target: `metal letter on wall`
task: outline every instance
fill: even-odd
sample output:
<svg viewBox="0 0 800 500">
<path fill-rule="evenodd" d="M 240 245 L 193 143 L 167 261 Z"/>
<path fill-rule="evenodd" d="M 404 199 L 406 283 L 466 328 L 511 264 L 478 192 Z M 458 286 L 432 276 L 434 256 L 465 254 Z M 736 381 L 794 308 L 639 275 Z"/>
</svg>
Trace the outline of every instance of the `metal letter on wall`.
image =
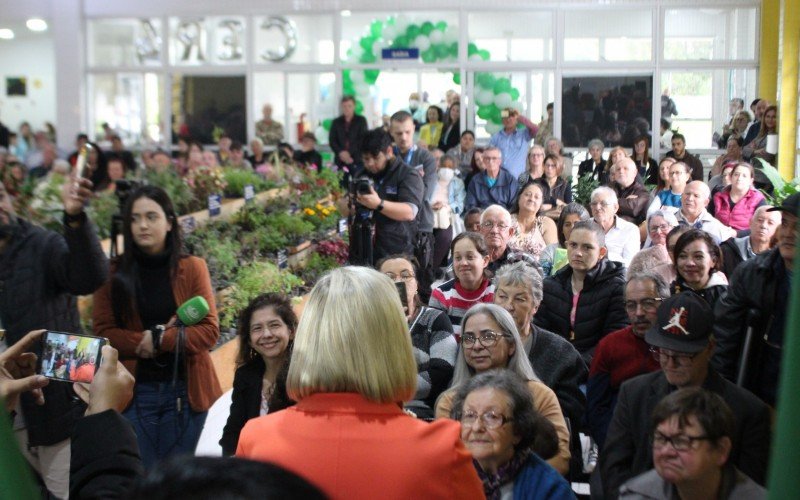
<svg viewBox="0 0 800 500">
<path fill-rule="evenodd" d="M 285 45 L 274 50 L 268 49 L 262 52 L 261 57 L 265 60 L 275 62 L 283 61 L 291 57 L 297 46 L 297 34 L 295 24 L 287 18 L 280 16 L 272 16 L 265 19 L 260 28 L 263 30 L 268 30 L 275 29 L 279 30 L 286 40 Z"/>
<path fill-rule="evenodd" d="M 222 39 L 222 49 L 218 57 L 221 60 L 230 61 L 239 60 L 243 58 L 242 36 L 244 27 L 241 21 L 233 19 L 226 19 L 219 22 L 218 27 L 229 31 Z"/>
<path fill-rule="evenodd" d="M 153 24 L 151 20 L 147 19 L 140 19 L 143 35 L 135 39 L 135 44 L 137 56 L 140 64 L 144 63 L 148 60 L 159 60 L 162 40 Z"/>
<path fill-rule="evenodd" d="M 201 21 L 183 21 L 178 25 L 177 32 L 177 39 L 184 47 L 183 53 L 181 57 L 181 61 L 187 61 L 191 59 L 192 48 L 197 47 L 197 55 L 196 59 L 203 62 L 205 59 L 203 52 L 203 42 L 205 38 L 204 29 Z"/>
</svg>

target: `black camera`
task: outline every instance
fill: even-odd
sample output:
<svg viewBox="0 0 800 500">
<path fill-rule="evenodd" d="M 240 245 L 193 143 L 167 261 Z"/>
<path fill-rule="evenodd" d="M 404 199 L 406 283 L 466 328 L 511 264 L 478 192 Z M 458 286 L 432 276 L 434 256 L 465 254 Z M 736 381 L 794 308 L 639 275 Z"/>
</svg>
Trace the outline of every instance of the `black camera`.
<svg viewBox="0 0 800 500">
<path fill-rule="evenodd" d="M 125 179 L 121 179 L 114 181 L 115 185 L 115 193 L 118 199 L 120 210 L 123 208 L 127 199 L 132 192 L 140 187 L 140 183 L 136 181 L 133 181 Z"/>
<path fill-rule="evenodd" d="M 373 189 L 374 184 L 371 178 L 367 177 L 359 177 L 354 180 L 355 190 L 356 194 L 361 195 L 365 195 L 370 193 Z"/>
</svg>

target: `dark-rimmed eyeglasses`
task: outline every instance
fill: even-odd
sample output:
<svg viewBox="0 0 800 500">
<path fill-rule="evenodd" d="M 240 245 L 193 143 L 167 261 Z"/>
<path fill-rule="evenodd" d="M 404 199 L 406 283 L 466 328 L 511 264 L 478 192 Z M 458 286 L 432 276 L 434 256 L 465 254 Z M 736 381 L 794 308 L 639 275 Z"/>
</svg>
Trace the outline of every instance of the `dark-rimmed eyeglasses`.
<svg viewBox="0 0 800 500">
<path fill-rule="evenodd" d="M 497 344 L 500 338 L 507 337 L 506 334 L 489 330 L 481 331 L 478 336 L 471 333 L 465 333 L 461 335 L 461 342 L 463 346 L 469 348 L 474 346 L 477 340 L 483 347 L 487 348 L 492 347 Z"/>
<path fill-rule="evenodd" d="M 486 429 L 495 429 L 499 428 L 512 420 L 510 417 L 492 411 L 481 414 L 473 411 L 467 411 L 462 414 L 458 420 L 460 421 L 462 425 L 470 427 L 479 419 L 481 420 Z"/>
<path fill-rule="evenodd" d="M 698 436 L 679 435 L 670 437 L 657 431 L 653 433 L 652 442 L 653 448 L 662 449 L 669 443 L 676 451 L 684 452 L 693 449 L 693 443 L 697 441 L 710 440 L 709 436 L 704 435 Z"/>
</svg>

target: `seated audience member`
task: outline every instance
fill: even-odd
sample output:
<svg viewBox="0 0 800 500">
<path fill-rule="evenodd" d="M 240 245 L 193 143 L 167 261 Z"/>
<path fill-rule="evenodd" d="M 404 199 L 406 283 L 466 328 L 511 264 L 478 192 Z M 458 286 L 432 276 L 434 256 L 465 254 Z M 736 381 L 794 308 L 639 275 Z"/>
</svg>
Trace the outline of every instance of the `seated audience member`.
<svg viewBox="0 0 800 500">
<path fill-rule="evenodd" d="M 672 149 L 666 155 L 687 164 L 691 169 L 691 177 L 693 181 L 701 181 L 704 179 L 703 172 L 703 166 L 700 159 L 685 149 L 686 144 L 684 136 L 678 132 L 672 135 L 671 143 Z"/>
<path fill-rule="evenodd" d="M 540 254 L 546 246 L 557 241 L 555 222 L 545 215 L 541 215 L 543 203 L 543 193 L 544 189 L 540 183 L 533 180 L 522 188 L 511 210 L 512 225 L 516 232 L 508 243 L 513 249 L 527 253 L 538 260 Z"/>
<path fill-rule="evenodd" d="M 577 203 L 573 202 L 565 206 L 558 218 L 556 225 L 558 242 L 548 245 L 544 250 L 540 256 L 539 261 L 545 277 L 552 275 L 562 267 L 567 264 L 567 254 L 565 245 L 573 226 L 576 222 L 589 220 L 589 214 L 583 206 Z"/>
<path fill-rule="evenodd" d="M 293 404 L 286 395 L 286 374 L 298 320 L 287 297 L 274 293 L 267 293 L 254 298 L 239 315 L 237 333 L 239 345 L 230 412 L 220 443 L 224 456 L 233 455 L 237 449 L 240 432 L 248 420 L 284 409 Z"/>
<path fill-rule="evenodd" d="M 735 162 L 727 162 L 722 166 L 721 173 L 712 177 L 707 184 L 711 192 L 712 200 L 716 193 L 731 185 L 731 174 L 737 163 Z"/>
<path fill-rule="evenodd" d="M 643 375 L 623 383 L 599 460 L 604 498 L 616 499 L 621 485 L 631 478 L 653 468 L 653 456 L 649 420 L 657 403 L 676 388 L 702 387 L 721 396 L 735 413 L 735 432 L 731 435 L 732 447 L 729 461 L 759 484 L 765 484 L 769 453 L 771 426 L 770 409 L 751 393 L 722 378 L 709 364 L 715 345 L 712 331 L 714 327 L 713 311 L 703 299 L 690 292 L 684 292 L 666 299 L 659 307 L 656 324 L 645 336 L 661 366 L 661 371 Z"/>
<path fill-rule="evenodd" d="M 521 252 L 514 252 L 509 244 L 515 230 L 513 226 L 511 214 L 504 207 L 497 205 L 492 205 L 485 209 L 481 216 L 481 223 L 480 232 L 484 240 L 489 251 L 489 260 L 488 269 L 493 272 L 508 262 L 510 258 L 517 258 L 529 260 L 535 262 L 534 258 Z"/>
<path fill-rule="evenodd" d="M 685 225 L 697 229 L 701 229 L 710 234 L 714 241 L 718 244 L 727 239 L 736 235 L 736 231 L 724 225 L 717 219 L 710 214 L 706 209 L 709 203 L 710 191 L 707 185 L 701 181 L 691 181 L 686 187 L 681 198 L 681 209 L 676 213 L 676 217 L 680 225 Z"/>
<path fill-rule="evenodd" d="M 558 436 L 558 443 L 554 452 L 543 457 L 557 470 L 564 475 L 568 472 L 570 459 L 569 442 L 569 431 L 555 393 L 538 379 L 531 366 L 512 318 L 503 308 L 492 304 L 481 304 L 470 309 L 462 322 L 461 348 L 457 360 L 452 386 L 436 402 L 436 418 L 447 418 L 451 413 L 453 400 L 458 390 L 476 375 L 497 369 L 506 369 L 514 373 L 525 381 L 535 401 L 536 410 L 553 425 Z"/>
<path fill-rule="evenodd" d="M 586 390 L 588 404 L 586 420 L 596 443 L 602 449 L 614 409 L 621 384 L 633 377 L 660 369 L 658 362 L 653 358 L 644 337 L 648 329 L 655 325 L 658 308 L 661 302 L 670 296 L 668 284 L 660 275 L 646 271 L 638 274 L 629 274 L 624 291 L 624 306 L 631 325 L 605 336 L 598 344 L 590 369 Z"/>
<path fill-rule="evenodd" d="M 459 146 L 460 138 L 460 104 L 458 101 L 454 101 L 447 110 L 447 119 L 439 141 L 438 146 L 443 152 L 448 153 L 450 150 Z"/>
<path fill-rule="evenodd" d="M 651 421 L 654 469 L 633 478 L 621 486 L 619 499 L 626 499 L 713 498 L 723 500 L 758 500 L 767 498 L 766 491 L 729 462 L 735 430 L 735 417 L 723 398 L 712 392 L 699 388 L 686 388 L 673 392 L 660 401 L 654 409 Z"/>
<path fill-rule="evenodd" d="M 481 232 L 481 217 L 483 210 L 477 207 L 473 207 L 473 208 L 465 212 L 464 217 L 465 230 L 473 232 Z"/>
<path fill-rule="evenodd" d="M 641 224 L 645 219 L 647 208 L 650 203 L 650 197 L 648 192 L 644 185 L 637 178 L 637 170 L 635 162 L 629 158 L 625 158 L 616 163 L 617 167 L 617 173 L 613 184 L 613 188 L 616 193 L 619 207 L 617 213 L 618 216 L 636 225 Z"/>
<path fill-rule="evenodd" d="M 541 458 L 540 454 L 547 454 L 553 447 L 552 425 L 535 409 L 537 397 L 532 395 L 521 379 L 507 370 L 500 370 L 478 375 L 463 386 L 457 394 L 451 416 L 461 423 L 461 438 L 468 450 L 472 453 L 477 471 L 483 482 L 486 499 L 504 498 L 542 500 L 563 500 L 575 498 L 569 483 Z"/>
<path fill-rule="evenodd" d="M 673 160 L 668 167 L 668 172 L 669 178 L 668 187 L 658 192 L 648 208 L 646 213 L 650 213 L 656 210 L 667 210 L 674 213 L 680 210 L 681 206 L 681 199 L 687 184 L 691 178 L 691 174 L 690 167 L 685 163 L 681 162 L 677 162 Z"/>
<path fill-rule="evenodd" d="M 377 269 L 389 277 L 396 285 L 402 283 L 406 293 L 404 300 L 401 298 L 408 323 L 415 361 L 417 366 L 417 386 L 414 399 L 406 404 L 406 408 L 412 411 L 419 418 L 432 419 L 434 415 L 433 410 L 437 398 L 450 384 L 452 377 L 458 349 L 458 345 L 453 333 L 453 326 L 445 312 L 435 308 L 423 306 L 419 298 L 417 281 L 418 267 L 414 258 L 405 255 L 389 256 L 377 264 Z"/>
<path fill-rule="evenodd" d="M 744 161 L 742 155 L 743 140 L 739 137 L 732 137 L 728 139 L 725 154 L 719 156 L 715 161 L 709 173 L 709 179 L 720 174 L 723 166 L 727 163 L 732 162 L 739 163 Z"/>
<path fill-rule="evenodd" d="M 723 270 L 726 277 L 730 280 L 735 270 L 741 263 L 750 259 L 763 252 L 770 250 L 772 246 L 772 240 L 781 222 L 781 211 L 769 211 L 772 207 L 768 205 L 763 205 L 756 209 L 749 223 L 749 235 L 726 240 L 720 246 L 722 254 Z"/>
<path fill-rule="evenodd" d="M 259 138 L 255 138 L 250 141 L 250 149 L 252 153 L 248 158 L 248 160 L 254 168 L 255 168 L 268 162 L 269 160 L 269 155 L 265 150 L 263 141 Z"/>
<path fill-rule="evenodd" d="M 727 290 L 728 282 L 721 270 L 722 264 L 721 250 L 708 233 L 701 230 L 691 229 L 679 237 L 672 252 L 674 266 L 678 277 L 669 286 L 673 295 L 685 291 L 691 291 L 703 298 L 713 309 L 718 299 Z"/>
<path fill-rule="evenodd" d="M 742 109 L 735 114 L 728 128 L 717 143 L 718 147 L 724 148 L 730 138 L 741 138 L 743 143 L 745 138 L 745 134 L 751 121 L 751 115 L 749 111 Z"/>
<path fill-rule="evenodd" d="M 467 185 L 466 179 L 472 172 L 473 156 L 475 152 L 475 137 L 473 132 L 469 130 L 466 130 L 461 133 L 459 144 L 444 153 L 457 159 L 458 175 Z"/>
<path fill-rule="evenodd" d="M 736 164 L 731 173 L 731 185 L 716 193 L 713 198 L 714 216 L 723 224 L 739 231 L 748 229 L 755 210 L 766 203 L 764 195 L 753 187 L 754 175 L 754 169 L 752 165 L 743 162 Z"/>
<path fill-rule="evenodd" d="M 502 158 L 500 149 L 495 147 L 488 147 L 483 154 L 484 171 L 473 176 L 468 185 L 465 208 L 479 207 L 484 209 L 490 205 L 499 204 L 507 209 L 511 207 L 517 194 L 517 182 L 515 177 L 501 166 Z"/>
<path fill-rule="evenodd" d="M 672 267 L 672 262 L 667 247 L 667 236 L 672 229 L 678 226 L 677 220 L 671 212 L 657 210 L 649 215 L 647 219 L 648 239 L 645 244 L 645 248 L 639 251 L 633 258 L 627 270 L 629 275 L 643 271 L 656 271 L 661 266 L 667 266 Z M 667 282 L 671 282 L 675 277 L 671 274 L 667 276 L 658 272 L 666 278 L 669 278 Z"/>
<path fill-rule="evenodd" d="M 256 135 L 265 145 L 276 146 L 284 140 L 284 129 L 283 124 L 272 119 L 273 107 L 269 104 L 265 104 L 262 108 L 262 119 L 256 122 Z"/>
<path fill-rule="evenodd" d="M 569 153 L 565 153 L 563 147 L 563 142 L 559 138 L 555 137 L 549 137 L 545 143 L 545 148 L 546 154 L 548 154 L 561 158 L 565 157 Z M 571 159 L 571 154 L 569 156 Z"/>
<path fill-rule="evenodd" d="M 619 207 L 617 194 L 609 187 L 602 186 L 597 188 L 591 193 L 590 204 L 593 220 L 600 226 L 605 234 L 605 243 L 609 260 L 620 262 L 626 267 L 632 258 L 640 249 L 641 238 L 639 229 L 636 225 L 621 218 L 617 214 Z"/>
<path fill-rule="evenodd" d="M 564 168 L 563 158 L 548 154 L 545 158 L 543 170 L 544 174 L 538 181 L 541 185 L 543 189 L 543 210 L 546 211 L 548 216 L 554 218 L 558 216 L 565 205 L 572 202 L 572 193 L 571 184 L 565 180 L 562 176 Z"/>
<path fill-rule="evenodd" d="M 172 159 L 168 153 L 162 150 L 157 150 L 152 153 L 151 161 L 152 169 L 157 172 L 162 172 L 173 171 L 174 168 Z"/>
<path fill-rule="evenodd" d="M 495 276 L 496 288 L 494 303 L 506 309 L 513 318 L 529 360 L 535 372 L 543 382 L 555 392 L 565 416 L 572 422 L 581 422 L 586 408 L 586 397 L 579 387 L 586 379 L 588 371 L 586 366 L 577 350 L 564 338 L 533 324 L 533 317 L 543 300 L 543 277 L 536 267 L 525 261 L 502 266 Z"/>
<path fill-rule="evenodd" d="M 228 163 L 230 155 L 230 148 L 233 142 L 231 137 L 227 133 L 223 133 L 219 138 L 217 142 L 217 147 L 218 149 L 215 156 L 217 164 L 224 165 Z"/>
<path fill-rule="evenodd" d="M 425 149 L 429 149 L 437 147 L 440 141 L 444 126 L 443 122 L 444 114 L 441 108 L 435 105 L 427 107 L 426 116 L 426 124 L 420 128 L 419 139 L 418 145 Z"/>
<path fill-rule="evenodd" d="M 108 181 L 106 184 L 106 190 L 114 190 L 116 187 L 116 181 L 124 179 L 127 173 L 125 165 L 120 158 L 112 155 L 109 155 L 107 162 L 107 169 Z"/>
<path fill-rule="evenodd" d="M 226 163 L 222 166 L 245 170 L 252 171 L 253 167 L 249 160 L 245 159 L 244 151 L 242 143 L 238 141 L 233 141 L 230 146 Z"/>
<path fill-rule="evenodd" d="M 307 167 L 314 166 L 320 171 L 323 167 L 323 161 L 321 155 L 316 149 L 317 142 L 316 137 L 312 132 L 305 132 L 300 139 L 300 149 L 294 153 L 294 160 L 298 163 Z"/>
<path fill-rule="evenodd" d="M 447 281 L 432 290 L 430 299 L 429 306 L 446 312 L 453 326 L 456 334 L 460 333 L 461 320 L 468 309 L 476 304 L 485 302 L 489 303 L 493 301 L 494 286 L 488 276 L 486 270 L 489 260 L 489 251 L 483 238 L 479 233 L 465 232 L 454 238 L 451 247 L 453 263 L 454 278 Z"/>
<path fill-rule="evenodd" d="M 470 454 L 460 442 L 458 424 L 445 420 L 427 423 L 404 414 L 400 404 L 414 397 L 417 372 L 400 300 L 390 279 L 377 271 L 362 267 L 346 267 L 333 270 L 318 281 L 311 293 L 298 326 L 287 382 L 288 396 L 299 402 L 286 410 L 251 420 L 243 428 L 236 456 L 275 463 L 307 479 L 331 498 L 417 497 L 432 498 L 483 498 L 481 483 L 471 464 Z"/>
<path fill-rule="evenodd" d="M 554 332 L 569 340 L 581 354 L 585 362 L 589 365 L 597 344 L 602 337 L 625 326 L 628 322 L 623 305 L 624 265 L 606 258 L 605 234 L 597 223 L 588 221 L 575 223 L 567 243 L 569 264 L 544 281 L 544 298 L 533 319 L 537 326 Z"/>
<path fill-rule="evenodd" d="M 136 169 L 136 162 L 132 153 L 125 149 L 123 142 L 119 135 L 114 135 L 111 139 L 111 152 L 119 158 L 120 158 L 127 172 L 134 172 Z"/>
<path fill-rule="evenodd" d="M 771 164 L 775 164 L 776 154 L 766 152 L 767 139 L 768 135 L 774 134 L 778 134 L 777 128 L 778 122 L 776 106 L 768 106 L 764 112 L 762 121 L 757 134 L 753 140 L 749 144 L 745 138 L 745 145 L 742 151 L 742 155 L 745 161 L 753 161 L 758 157 Z"/>
<path fill-rule="evenodd" d="M 800 212 L 800 194 L 793 194 L 783 200 L 780 206 L 768 209 L 769 212 L 780 211 L 782 216 L 781 224 L 777 232 L 778 248 L 766 251 L 742 263 L 731 276 L 729 291 L 717 302 L 715 335 L 718 339 L 718 348 L 713 361 L 722 375 L 730 380 L 742 381 L 743 386 L 751 391 L 768 404 L 774 407 L 777 401 L 784 342 L 789 331 L 786 325 L 790 309 L 789 301 L 792 294 L 791 277 L 797 237 L 797 223 Z M 744 352 L 747 325 L 754 325 L 753 341 Z M 750 311 L 757 313 L 750 319 Z"/>
<path fill-rule="evenodd" d="M 604 142 L 599 139 L 592 139 L 588 144 L 588 150 L 589 158 L 579 164 L 578 173 L 578 178 L 583 178 L 586 174 L 590 174 L 593 179 L 598 181 L 602 185 L 607 184 L 606 160 L 603 159 Z"/>
<path fill-rule="evenodd" d="M 657 161 L 650 156 L 649 145 L 650 138 L 646 135 L 637 137 L 634 142 L 633 153 L 631 159 L 636 163 L 638 174 L 644 184 L 656 185 L 658 182 L 659 167 Z"/>
<path fill-rule="evenodd" d="M 671 164 L 676 162 L 675 158 L 663 157 L 659 163 L 657 181 L 655 187 L 651 192 L 656 197 L 662 191 L 669 189 L 670 185 L 670 176 L 669 171 Z"/>
<path fill-rule="evenodd" d="M 537 144 L 530 147 L 527 157 L 525 171 L 518 177 L 517 182 L 520 187 L 525 185 L 532 179 L 540 179 L 544 174 L 544 169 L 545 149 L 540 145 Z"/>
</svg>

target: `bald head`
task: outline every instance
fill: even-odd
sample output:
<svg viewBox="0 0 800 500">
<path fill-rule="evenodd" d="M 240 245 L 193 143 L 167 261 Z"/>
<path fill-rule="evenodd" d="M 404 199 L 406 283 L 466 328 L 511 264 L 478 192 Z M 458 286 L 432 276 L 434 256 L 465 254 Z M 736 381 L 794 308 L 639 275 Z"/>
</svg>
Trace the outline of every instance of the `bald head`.
<svg viewBox="0 0 800 500">
<path fill-rule="evenodd" d="M 749 224 L 751 243 L 753 247 L 764 245 L 768 246 L 776 231 L 782 221 L 782 216 L 780 211 L 767 212 L 772 206 L 766 205 L 762 205 L 756 209 L 751 219 Z"/>
<path fill-rule="evenodd" d="M 709 203 L 710 191 L 707 185 L 701 181 L 692 181 L 687 184 L 681 198 L 681 213 L 688 219 L 693 220 L 700 215 Z"/>
</svg>

